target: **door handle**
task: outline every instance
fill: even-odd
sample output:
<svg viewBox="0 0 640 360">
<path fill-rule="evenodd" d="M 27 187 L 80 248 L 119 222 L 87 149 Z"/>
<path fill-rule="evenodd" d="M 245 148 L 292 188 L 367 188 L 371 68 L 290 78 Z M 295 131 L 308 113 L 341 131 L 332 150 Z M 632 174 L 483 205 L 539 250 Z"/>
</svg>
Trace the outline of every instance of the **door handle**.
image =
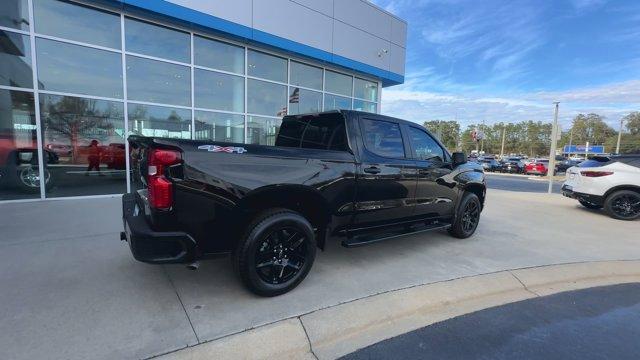
<svg viewBox="0 0 640 360">
<path fill-rule="evenodd" d="M 381 172 L 380 168 L 379 168 L 375 166 L 372 166 L 368 167 L 363 170 L 365 173 L 372 174 L 377 174 Z"/>
</svg>

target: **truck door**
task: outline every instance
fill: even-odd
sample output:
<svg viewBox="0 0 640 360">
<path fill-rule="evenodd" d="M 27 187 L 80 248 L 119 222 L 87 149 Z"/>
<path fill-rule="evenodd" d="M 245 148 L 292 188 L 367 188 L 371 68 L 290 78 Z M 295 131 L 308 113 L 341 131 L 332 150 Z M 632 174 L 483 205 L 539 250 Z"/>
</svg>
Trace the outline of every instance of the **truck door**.
<svg viewBox="0 0 640 360">
<path fill-rule="evenodd" d="M 404 125 L 404 129 L 411 143 L 411 156 L 415 161 L 417 174 L 416 202 L 414 215 L 425 218 L 438 217 L 445 217 L 453 214 L 458 190 L 451 175 L 452 171 L 449 156 L 443 147 L 429 134 L 425 130 L 418 127 Z"/>
<path fill-rule="evenodd" d="M 413 210 L 416 184 L 416 172 L 414 168 L 414 161 L 407 158 L 408 147 L 407 140 L 403 138 L 399 123 L 393 121 L 383 117 L 364 117 L 359 120 L 362 143 L 361 150 L 361 163 L 358 170 L 355 207 L 354 228 L 364 228 L 401 221 L 412 215 Z"/>
</svg>

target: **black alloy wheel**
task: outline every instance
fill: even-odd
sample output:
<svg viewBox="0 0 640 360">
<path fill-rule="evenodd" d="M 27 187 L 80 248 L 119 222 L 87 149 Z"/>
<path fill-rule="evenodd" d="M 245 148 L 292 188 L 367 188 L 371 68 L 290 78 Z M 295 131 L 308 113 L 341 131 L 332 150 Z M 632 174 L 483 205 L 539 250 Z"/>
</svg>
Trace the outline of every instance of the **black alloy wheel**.
<svg viewBox="0 0 640 360">
<path fill-rule="evenodd" d="M 307 219 L 295 212 L 287 209 L 270 209 L 257 215 L 247 227 L 247 231 L 234 252 L 233 257 L 234 264 L 243 282 L 248 289 L 261 296 L 275 296 L 288 292 L 294 288 L 306 277 L 312 266 L 315 258 L 316 246 L 315 234 L 313 228 Z"/>
<path fill-rule="evenodd" d="M 605 203 L 605 210 L 613 218 L 621 220 L 634 220 L 640 217 L 640 193 L 629 190 L 621 190 L 613 193 L 606 198 Z"/>
<path fill-rule="evenodd" d="M 460 239 L 467 238 L 474 234 L 479 223 L 481 210 L 481 204 L 477 194 L 466 192 L 463 197 L 459 206 L 456 218 L 449 231 L 451 235 Z"/>
<path fill-rule="evenodd" d="M 287 282 L 297 274 L 304 266 L 306 259 L 306 247 L 308 242 L 305 234 L 291 227 L 277 227 L 270 232 L 266 233 L 256 253 L 255 264 L 256 271 L 261 279 L 272 284 L 281 284 Z"/>
</svg>

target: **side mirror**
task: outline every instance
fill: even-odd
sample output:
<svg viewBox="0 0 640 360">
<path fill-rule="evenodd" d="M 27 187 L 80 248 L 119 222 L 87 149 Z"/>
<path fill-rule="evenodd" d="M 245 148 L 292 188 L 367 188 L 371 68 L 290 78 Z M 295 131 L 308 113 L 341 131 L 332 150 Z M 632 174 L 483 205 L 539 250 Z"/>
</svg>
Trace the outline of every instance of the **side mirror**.
<svg viewBox="0 0 640 360">
<path fill-rule="evenodd" d="M 452 155 L 452 166 L 455 167 L 459 165 L 463 164 L 467 162 L 467 157 L 465 153 L 463 152 L 454 152 Z"/>
</svg>

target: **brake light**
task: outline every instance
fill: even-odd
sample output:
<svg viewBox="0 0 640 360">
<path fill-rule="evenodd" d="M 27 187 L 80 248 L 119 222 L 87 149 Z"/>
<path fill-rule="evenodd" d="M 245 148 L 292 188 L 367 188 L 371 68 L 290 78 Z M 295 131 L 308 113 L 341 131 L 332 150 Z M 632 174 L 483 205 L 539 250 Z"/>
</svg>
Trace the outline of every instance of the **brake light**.
<svg viewBox="0 0 640 360">
<path fill-rule="evenodd" d="M 181 160 L 181 156 L 180 152 L 174 150 L 156 149 L 152 149 L 148 155 L 148 169 L 147 173 L 148 195 L 149 203 L 152 208 L 159 209 L 169 209 L 173 204 L 173 198 L 172 183 L 164 175 L 167 167 L 178 164 Z"/>
<path fill-rule="evenodd" d="M 614 174 L 614 172 L 608 171 L 581 171 L 581 175 L 587 177 L 599 177 L 608 176 Z"/>
</svg>

